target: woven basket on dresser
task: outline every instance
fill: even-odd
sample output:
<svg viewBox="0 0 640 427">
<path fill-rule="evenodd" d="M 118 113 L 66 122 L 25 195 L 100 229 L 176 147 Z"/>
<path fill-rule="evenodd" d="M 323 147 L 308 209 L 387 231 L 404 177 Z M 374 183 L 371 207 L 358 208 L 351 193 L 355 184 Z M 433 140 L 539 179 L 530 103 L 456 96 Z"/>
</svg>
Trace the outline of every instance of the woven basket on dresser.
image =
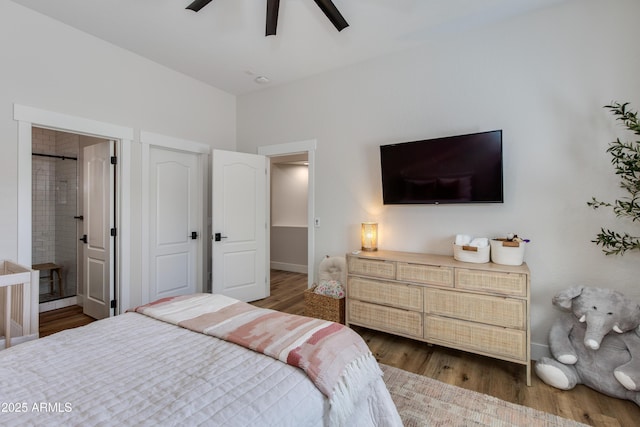
<svg viewBox="0 0 640 427">
<path fill-rule="evenodd" d="M 304 291 L 305 312 L 305 316 L 317 318 L 344 324 L 345 322 L 345 298 L 338 299 L 328 296 L 314 293 L 315 286 Z"/>
</svg>

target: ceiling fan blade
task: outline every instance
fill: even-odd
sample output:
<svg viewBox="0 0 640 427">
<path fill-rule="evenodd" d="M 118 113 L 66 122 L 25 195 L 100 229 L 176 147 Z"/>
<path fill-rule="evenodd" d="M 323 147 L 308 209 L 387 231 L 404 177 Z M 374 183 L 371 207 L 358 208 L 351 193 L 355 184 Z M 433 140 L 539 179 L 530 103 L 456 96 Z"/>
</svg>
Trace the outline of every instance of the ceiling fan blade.
<svg viewBox="0 0 640 427">
<path fill-rule="evenodd" d="M 347 22 L 338 10 L 331 0 L 315 0 L 316 3 L 331 22 L 335 26 L 338 31 L 340 31 L 349 26 Z"/>
<path fill-rule="evenodd" d="M 212 1 L 213 0 L 195 0 L 185 8 L 196 12 L 197 12 Z"/>
<path fill-rule="evenodd" d="M 266 21 L 266 32 L 265 36 L 274 35 L 276 34 L 280 0 L 267 0 Z"/>
</svg>

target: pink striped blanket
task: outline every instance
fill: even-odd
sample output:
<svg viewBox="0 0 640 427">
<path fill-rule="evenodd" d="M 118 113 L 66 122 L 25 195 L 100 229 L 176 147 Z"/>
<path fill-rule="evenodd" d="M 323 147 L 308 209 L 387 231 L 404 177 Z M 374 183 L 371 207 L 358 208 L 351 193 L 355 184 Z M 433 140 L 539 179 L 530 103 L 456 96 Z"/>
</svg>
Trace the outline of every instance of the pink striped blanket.
<svg viewBox="0 0 640 427">
<path fill-rule="evenodd" d="M 333 420 L 338 424 L 347 419 L 360 392 L 373 381 L 377 380 L 382 374 L 378 364 L 365 343 L 355 332 L 343 325 L 337 323 L 260 308 L 222 295 L 206 294 L 196 294 L 162 299 L 131 310 L 139 313 L 201 333 L 232 342 L 302 369 L 321 392 L 329 398 Z"/>
</svg>

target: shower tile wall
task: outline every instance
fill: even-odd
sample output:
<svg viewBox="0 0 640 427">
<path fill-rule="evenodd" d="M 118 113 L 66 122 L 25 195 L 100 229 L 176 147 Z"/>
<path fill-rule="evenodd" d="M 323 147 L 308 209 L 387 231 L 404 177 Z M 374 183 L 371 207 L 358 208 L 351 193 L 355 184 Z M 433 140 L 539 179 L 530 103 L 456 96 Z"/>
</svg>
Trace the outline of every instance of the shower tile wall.
<svg viewBox="0 0 640 427">
<path fill-rule="evenodd" d="M 55 208 L 53 196 L 53 184 L 55 180 L 55 161 L 51 158 L 32 156 L 32 264 L 55 261 Z M 32 149 L 33 153 L 55 154 L 55 131 L 33 128 L 32 135 Z"/>
<path fill-rule="evenodd" d="M 33 223 L 33 263 L 55 262 L 63 267 L 64 297 L 76 295 L 77 281 L 77 259 L 76 255 L 77 247 L 76 221 L 73 217 L 77 214 L 77 161 L 33 156 Z M 78 157 L 79 135 L 34 128 L 32 136 L 33 152 L 63 156 Z M 58 295 L 49 295 L 49 284 L 43 279 L 40 286 L 41 301 L 53 299 Z"/>
</svg>

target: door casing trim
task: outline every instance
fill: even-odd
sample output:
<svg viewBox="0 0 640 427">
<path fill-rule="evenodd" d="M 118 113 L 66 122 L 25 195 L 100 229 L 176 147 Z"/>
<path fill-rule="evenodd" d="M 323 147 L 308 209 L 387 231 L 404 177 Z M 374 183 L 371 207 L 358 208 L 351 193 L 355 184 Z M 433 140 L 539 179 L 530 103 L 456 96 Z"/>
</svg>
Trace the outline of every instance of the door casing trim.
<svg viewBox="0 0 640 427">
<path fill-rule="evenodd" d="M 301 141 L 258 147 L 258 153 L 267 157 L 272 157 L 293 154 L 307 153 L 308 159 L 308 173 L 307 228 L 308 229 L 307 238 L 308 251 L 307 264 L 308 288 L 312 288 L 314 281 L 315 247 L 315 228 L 314 224 L 315 214 L 315 152 L 317 145 L 317 140 L 312 139 Z M 270 187 L 268 184 L 267 189 L 267 205 L 266 209 L 267 217 L 267 224 L 270 224 Z M 270 261 L 270 227 L 267 227 L 267 261 Z M 268 174 L 268 179 L 270 182 L 270 162 L 267 162 Z M 267 268 L 268 282 L 270 281 L 270 272 Z"/>
<path fill-rule="evenodd" d="M 14 104 L 14 120 L 18 122 L 18 182 L 17 195 L 18 207 L 17 230 L 17 262 L 23 265 L 31 265 L 32 257 L 32 128 L 37 127 L 77 134 L 87 135 L 116 141 L 119 165 L 116 171 L 118 182 L 131 182 L 131 148 L 134 137 L 134 129 L 99 121 L 18 104 Z M 115 198 L 118 208 L 116 215 L 119 237 L 117 244 L 116 277 L 113 279 L 117 282 L 118 313 L 122 313 L 129 306 L 131 274 L 131 208 L 130 204 L 131 192 L 128 186 L 120 185 L 116 190 Z"/>
</svg>

